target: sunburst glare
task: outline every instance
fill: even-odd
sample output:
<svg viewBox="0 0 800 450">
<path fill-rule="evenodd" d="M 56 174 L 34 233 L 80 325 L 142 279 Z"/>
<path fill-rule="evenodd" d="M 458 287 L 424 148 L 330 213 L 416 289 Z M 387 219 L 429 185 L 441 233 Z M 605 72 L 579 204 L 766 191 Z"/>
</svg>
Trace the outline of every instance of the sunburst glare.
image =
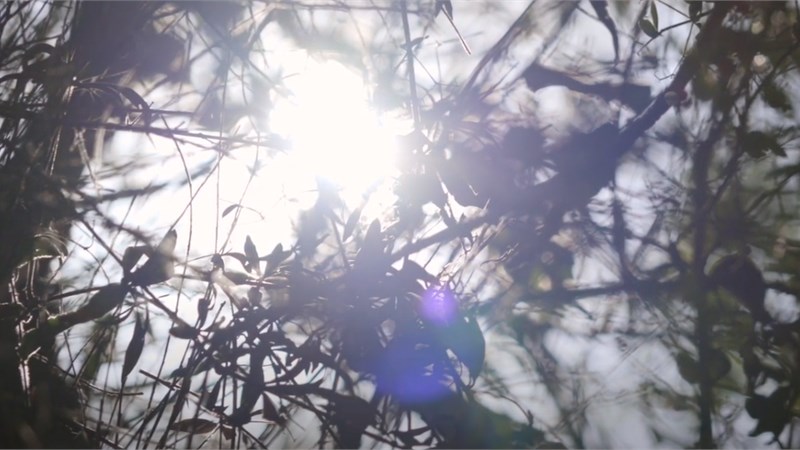
<svg viewBox="0 0 800 450">
<path fill-rule="evenodd" d="M 288 68 L 293 69 L 283 82 L 291 95 L 277 99 L 271 114 L 270 125 L 273 131 L 287 138 L 291 144 L 290 158 L 291 176 L 306 179 L 310 176 L 324 179 L 339 188 L 345 201 L 357 199 L 371 188 L 390 177 L 395 169 L 397 124 L 391 124 L 387 119 L 380 117 L 369 105 L 369 93 L 361 76 L 335 61 L 318 62 L 303 54 L 289 58 Z"/>
</svg>

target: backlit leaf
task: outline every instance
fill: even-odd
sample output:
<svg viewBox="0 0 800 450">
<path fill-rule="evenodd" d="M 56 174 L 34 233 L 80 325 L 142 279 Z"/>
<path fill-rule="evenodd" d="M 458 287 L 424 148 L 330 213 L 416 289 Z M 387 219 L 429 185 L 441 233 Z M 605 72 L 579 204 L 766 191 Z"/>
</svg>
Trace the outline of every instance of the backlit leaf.
<svg viewBox="0 0 800 450">
<path fill-rule="evenodd" d="M 177 232 L 173 229 L 166 234 L 157 248 L 145 263 L 137 270 L 131 274 L 130 280 L 133 285 L 142 286 L 147 286 L 159 283 L 170 279 L 174 274 L 174 267 L 173 254 L 177 240 Z"/>
<path fill-rule="evenodd" d="M 144 345 L 146 333 L 148 326 L 147 320 L 142 318 L 138 313 L 136 317 L 133 334 L 126 350 L 122 371 L 122 378 L 123 384 L 134 367 L 140 358 Z"/>
<path fill-rule="evenodd" d="M 198 331 L 196 328 L 183 324 L 178 324 L 170 329 L 169 333 L 173 336 L 180 339 L 195 339 L 198 335 Z"/>
<path fill-rule="evenodd" d="M 231 213 L 233 211 L 240 207 L 240 205 L 238 204 L 234 204 L 225 208 L 222 213 L 221 216 L 224 217 Z"/>
<path fill-rule="evenodd" d="M 124 274 L 128 275 L 148 249 L 148 246 L 134 246 L 126 248 L 122 258 L 122 266 Z"/>
<path fill-rule="evenodd" d="M 267 394 L 263 392 L 262 397 L 262 402 L 263 406 L 262 411 L 262 417 L 268 421 L 279 424 L 283 424 L 286 423 L 286 419 L 282 416 L 280 414 L 275 405 Z"/>
<path fill-rule="evenodd" d="M 74 312 L 63 315 L 64 322 L 69 323 L 68 327 L 78 323 L 82 323 L 97 319 L 109 312 L 118 306 L 121 305 L 128 291 L 128 287 L 117 283 L 113 283 L 103 287 L 94 294 L 89 300 L 86 305 Z"/>
<path fill-rule="evenodd" d="M 174 423 L 169 426 L 170 430 L 202 434 L 210 432 L 217 428 L 217 423 L 211 421 L 206 419 L 198 418 L 191 418 L 183 420 Z"/>
<path fill-rule="evenodd" d="M 659 32 L 653 23 L 647 19 L 643 18 L 639 22 L 640 29 L 650 38 L 655 38 L 659 36 Z"/>
<path fill-rule="evenodd" d="M 659 29 L 659 20 L 656 2 L 655 0 L 651 0 L 650 7 L 650 16 L 655 29 Z"/>
<path fill-rule="evenodd" d="M 250 236 L 247 236 L 244 246 L 244 251 L 248 264 L 247 269 L 248 271 L 255 270 L 260 274 L 259 257 L 257 249 L 255 245 L 251 240 Z"/>
<path fill-rule="evenodd" d="M 349 216 L 344 226 L 343 234 L 342 236 L 342 240 L 347 240 L 351 235 L 354 230 L 356 225 L 357 225 L 361 215 L 361 208 L 356 208 Z"/>
<path fill-rule="evenodd" d="M 762 97 L 765 102 L 768 105 L 773 108 L 784 113 L 788 113 L 792 111 L 792 103 L 784 89 L 771 81 L 766 81 L 763 86 L 762 91 Z"/>
</svg>

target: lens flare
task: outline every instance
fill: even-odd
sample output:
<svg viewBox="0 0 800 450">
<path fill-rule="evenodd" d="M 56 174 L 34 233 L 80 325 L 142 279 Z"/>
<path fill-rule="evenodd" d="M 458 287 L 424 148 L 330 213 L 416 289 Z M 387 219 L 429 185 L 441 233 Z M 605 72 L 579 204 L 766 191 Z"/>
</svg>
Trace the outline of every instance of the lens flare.
<svg viewBox="0 0 800 450">
<path fill-rule="evenodd" d="M 421 299 L 420 310 L 419 312 L 422 318 L 435 324 L 446 325 L 453 322 L 458 313 L 458 302 L 454 294 L 450 290 L 445 287 L 435 287 L 427 290 Z"/>
</svg>

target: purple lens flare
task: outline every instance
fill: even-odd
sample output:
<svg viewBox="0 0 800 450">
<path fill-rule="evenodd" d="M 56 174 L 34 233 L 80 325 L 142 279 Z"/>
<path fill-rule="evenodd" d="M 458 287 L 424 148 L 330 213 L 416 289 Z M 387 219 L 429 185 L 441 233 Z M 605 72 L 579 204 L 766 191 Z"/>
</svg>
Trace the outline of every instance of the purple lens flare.
<svg viewBox="0 0 800 450">
<path fill-rule="evenodd" d="M 421 299 L 420 310 L 419 312 L 423 319 L 441 325 L 446 325 L 452 322 L 457 317 L 459 307 L 458 300 L 449 288 L 437 286 L 428 289 L 423 295 Z"/>
</svg>

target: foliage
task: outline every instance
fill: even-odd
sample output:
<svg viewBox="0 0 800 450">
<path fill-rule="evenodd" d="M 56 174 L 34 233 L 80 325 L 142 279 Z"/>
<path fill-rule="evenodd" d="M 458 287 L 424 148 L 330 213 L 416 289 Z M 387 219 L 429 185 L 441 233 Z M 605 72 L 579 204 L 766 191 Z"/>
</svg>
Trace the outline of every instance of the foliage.
<svg viewBox="0 0 800 450">
<path fill-rule="evenodd" d="M 0 440 L 13 447 L 165 446 L 554 448 L 604 446 L 798 446 L 794 432 L 800 412 L 800 334 L 796 94 L 800 31 L 797 4 L 789 2 L 530 2 L 489 46 L 492 30 L 476 28 L 465 17 L 509 17 L 510 3 L 430 1 L 332 2 L 321 0 L 254 3 L 172 2 L 10 2 L 0 7 L 0 328 Z M 288 46 L 368 75 L 377 109 L 405 115 L 410 125 L 399 141 L 398 174 L 391 180 L 391 206 L 381 209 L 377 186 L 352 203 L 335 183 L 318 178 L 311 205 L 285 209 L 264 204 L 267 192 L 254 192 L 267 169 L 292 152 L 291 142 L 270 127 L 281 98 L 293 96 L 281 57 Z M 244 187 L 230 196 L 225 185 L 244 181 L 223 177 L 236 162 L 246 167 Z M 633 427 L 608 423 L 609 411 L 642 414 Z M 269 230 L 287 215 L 293 232 L 287 237 Z M 684 427 L 670 430 L 669 413 Z"/>
</svg>

